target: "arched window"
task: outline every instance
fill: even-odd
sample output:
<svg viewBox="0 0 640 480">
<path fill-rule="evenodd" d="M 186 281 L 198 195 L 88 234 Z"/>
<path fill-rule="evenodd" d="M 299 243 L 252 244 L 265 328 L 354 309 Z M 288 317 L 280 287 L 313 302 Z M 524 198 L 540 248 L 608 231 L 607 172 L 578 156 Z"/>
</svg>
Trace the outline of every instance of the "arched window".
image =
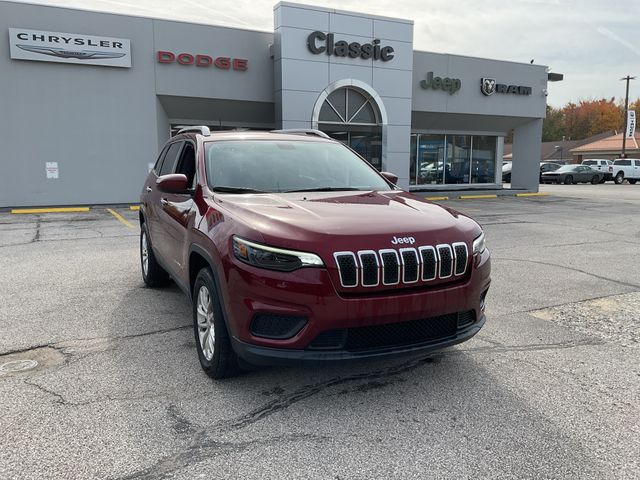
<svg viewBox="0 0 640 480">
<path fill-rule="evenodd" d="M 328 94 L 320 108 L 317 119 L 318 128 L 334 138 L 346 144 L 358 153 L 379 170 L 382 166 L 382 133 L 383 117 L 374 98 L 364 90 L 353 86 L 346 86 L 337 89 Z"/>
<path fill-rule="evenodd" d="M 351 87 L 345 87 L 336 90 L 329 94 L 321 108 L 318 119 L 319 123 L 341 124 L 364 125 L 369 125 L 373 126 L 381 124 L 380 113 L 375 102 L 367 93 Z"/>
</svg>

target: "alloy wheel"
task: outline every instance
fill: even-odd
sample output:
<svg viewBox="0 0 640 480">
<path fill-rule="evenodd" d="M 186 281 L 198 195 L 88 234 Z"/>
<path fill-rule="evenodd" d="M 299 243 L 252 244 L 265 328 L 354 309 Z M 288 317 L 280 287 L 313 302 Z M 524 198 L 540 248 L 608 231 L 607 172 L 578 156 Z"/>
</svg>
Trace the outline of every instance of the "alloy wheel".
<svg viewBox="0 0 640 480">
<path fill-rule="evenodd" d="M 197 325 L 201 351 L 207 361 L 211 361 L 213 357 L 215 348 L 215 333 L 213 309 L 210 292 L 207 287 L 203 285 L 199 289 L 197 297 Z"/>
</svg>

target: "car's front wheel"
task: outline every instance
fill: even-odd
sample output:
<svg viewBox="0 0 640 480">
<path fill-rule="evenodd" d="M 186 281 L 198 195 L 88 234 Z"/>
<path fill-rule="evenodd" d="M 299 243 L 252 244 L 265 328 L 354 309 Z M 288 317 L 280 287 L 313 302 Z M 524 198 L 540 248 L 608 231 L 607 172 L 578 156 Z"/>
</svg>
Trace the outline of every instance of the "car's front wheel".
<svg viewBox="0 0 640 480">
<path fill-rule="evenodd" d="M 619 172 L 615 177 L 615 183 L 618 184 L 622 184 L 624 181 L 624 174 L 623 172 Z"/>
<path fill-rule="evenodd" d="M 203 369 L 211 378 L 218 379 L 231 377 L 239 373 L 239 364 L 237 356 L 233 350 L 223 315 L 213 276 L 209 268 L 203 268 L 197 275 L 194 286 L 192 299 L 193 309 L 193 317 L 196 346 L 200 363 Z"/>
<path fill-rule="evenodd" d="M 143 280 L 148 287 L 159 287 L 165 285 L 170 281 L 170 277 L 166 271 L 160 266 L 156 258 L 150 243 L 148 231 L 146 227 L 146 223 L 141 224 L 140 243 L 140 255 Z"/>
</svg>

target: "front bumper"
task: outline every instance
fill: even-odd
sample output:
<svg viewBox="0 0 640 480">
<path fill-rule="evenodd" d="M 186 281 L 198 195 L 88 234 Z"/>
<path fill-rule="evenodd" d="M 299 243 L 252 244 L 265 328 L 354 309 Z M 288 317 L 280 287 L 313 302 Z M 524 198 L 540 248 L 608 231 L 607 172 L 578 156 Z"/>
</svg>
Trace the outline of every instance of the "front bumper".
<svg viewBox="0 0 640 480">
<path fill-rule="evenodd" d="M 438 350 L 464 342 L 477 334 L 485 323 L 486 318 L 484 313 L 475 323 L 451 336 L 433 341 L 403 346 L 392 346 L 353 352 L 342 350 L 323 351 L 299 349 L 282 349 L 258 346 L 244 342 L 234 337 L 231 340 L 235 352 L 246 361 L 254 365 L 264 366 L 275 365 L 308 364 L 355 360 L 362 360 L 380 358 L 390 358 L 403 355 L 418 353 L 426 353 Z"/>
</svg>

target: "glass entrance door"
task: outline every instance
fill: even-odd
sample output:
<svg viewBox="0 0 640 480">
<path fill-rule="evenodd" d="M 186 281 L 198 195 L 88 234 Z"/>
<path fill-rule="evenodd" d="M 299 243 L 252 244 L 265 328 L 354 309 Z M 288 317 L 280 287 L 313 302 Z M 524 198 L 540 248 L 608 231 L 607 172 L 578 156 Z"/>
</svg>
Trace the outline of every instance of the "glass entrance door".
<svg viewBox="0 0 640 480">
<path fill-rule="evenodd" d="M 382 168 L 381 162 L 382 152 L 382 137 L 380 133 L 370 132 L 346 131 L 328 131 L 325 129 L 326 134 L 348 146 L 364 158 L 375 168 L 379 170 Z"/>
</svg>

